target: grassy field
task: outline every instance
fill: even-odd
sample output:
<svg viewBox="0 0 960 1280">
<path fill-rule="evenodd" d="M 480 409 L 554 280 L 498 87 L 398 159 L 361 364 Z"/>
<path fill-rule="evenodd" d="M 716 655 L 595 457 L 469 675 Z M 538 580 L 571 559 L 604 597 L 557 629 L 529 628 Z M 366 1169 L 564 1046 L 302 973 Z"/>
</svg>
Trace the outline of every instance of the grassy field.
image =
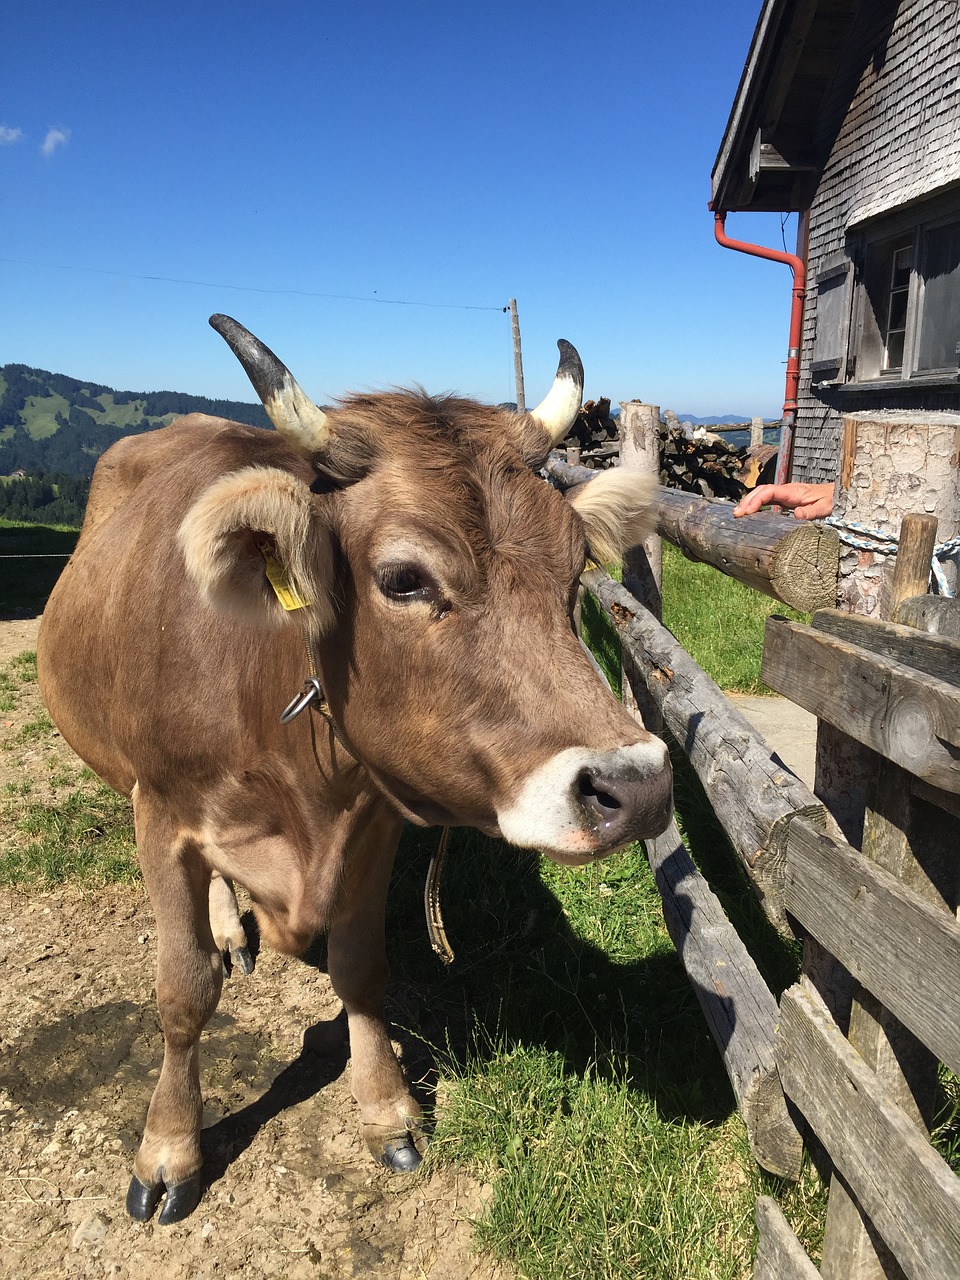
<svg viewBox="0 0 960 1280">
<path fill-rule="evenodd" d="M 684 647 L 724 690 L 753 694 L 771 692 L 759 681 L 765 619 L 774 613 L 796 620 L 807 621 L 806 617 L 779 602 L 767 597 L 703 564 L 689 561 L 673 546 L 665 543 L 662 593 L 664 622 Z"/>
<path fill-rule="evenodd" d="M 31 439 L 40 440 L 50 437 L 60 429 L 56 417 L 57 412 L 67 418 L 70 410 L 70 404 L 62 395 L 52 394 L 48 396 L 32 396 L 28 397 L 21 414 L 24 426 Z"/>
<path fill-rule="evenodd" d="M 447 970 L 438 964 L 423 935 L 422 880 L 435 834 L 409 831 L 401 844 L 389 910 L 392 1017 L 426 1042 L 437 1068 L 439 1109 L 430 1161 L 472 1166 L 492 1182 L 493 1196 L 477 1231 L 480 1243 L 531 1280 L 739 1280 L 749 1276 L 754 1239 L 753 1214 L 757 1191 L 774 1192 L 810 1251 L 817 1252 L 824 1193 L 811 1169 L 796 1188 L 765 1178 L 753 1165 L 723 1066 L 662 920 L 659 896 L 640 846 L 576 873 L 464 830 L 454 832 L 443 894 L 446 923 L 458 960 Z M 0 799 L 5 834 L 0 883 L 50 887 L 70 878 L 92 884 L 136 879 L 128 806 L 83 770 L 52 754 L 47 777 L 17 776 Z M 664 592 L 666 620 L 723 686 L 751 691 L 758 687 L 763 623 L 774 604 L 667 549 Z M 725 846 L 694 775 L 677 759 L 677 797 L 686 838 L 739 927 L 756 942 L 759 963 L 776 990 L 793 979 L 798 957 L 768 931 Z M 11 584 L 7 610 L 41 602 L 63 561 L 38 561 Z M 9 711 L 34 697 L 35 669 L 29 654 L 9 666 L 0 681 L 0 705 Z M 0 545 L 67 553 L 75 531 L 0 529 Z M 2 744 L 12 759 L 49 741 L 53 729 L 39 708 Z M 588 604 L 585 624 L 612 673 L 617 667 L 616 645 Z"/>
</svg>

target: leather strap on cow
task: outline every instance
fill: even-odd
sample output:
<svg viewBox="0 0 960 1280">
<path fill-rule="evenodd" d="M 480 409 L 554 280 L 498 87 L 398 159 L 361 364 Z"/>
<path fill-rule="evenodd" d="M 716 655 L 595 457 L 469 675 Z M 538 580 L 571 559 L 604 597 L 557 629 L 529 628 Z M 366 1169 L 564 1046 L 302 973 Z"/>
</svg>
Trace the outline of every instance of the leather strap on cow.
<svg viewBox="0 0 960 1280">
<path fill-rule="evenodd" d="M 451 964 L 455 957 L 446 934 L 440 906 L 440 890 L 443 870 L 448 849 L 450 827 L 444 826 L 430 860 L 424 890 L 424 905 L 428 935 L 433 951 L 445 965 Z M 338 728 L 318 676 L 319 664 L 315 641 L 309 634 L 305 638 L 311 675 L 305 680 L 302 690 L 288 704 L 280 716 L 281 725 L 289 723 L 309 706 L 324 718 L 340 745 L 353 755 Z"/>
<path fill-rule="evenodd" d="M 451 964 L 455 957 L 446 935 L 440 907 L 440 884 L 448 847 L 450 827 L 444 826 L 441 831 L 439 840 L 432 855 L 427 874 L 424 893 L 424 906 L 429 939 L 434 952 L 445 966 Z"/>
</svg>

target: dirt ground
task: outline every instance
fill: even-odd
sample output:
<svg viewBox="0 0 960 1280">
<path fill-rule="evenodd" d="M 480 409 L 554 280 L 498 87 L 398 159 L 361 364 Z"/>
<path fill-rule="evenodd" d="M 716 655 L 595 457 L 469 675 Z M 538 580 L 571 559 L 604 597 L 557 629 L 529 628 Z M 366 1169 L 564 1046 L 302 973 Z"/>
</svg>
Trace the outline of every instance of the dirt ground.
<svg viewBox="0 0 960 1280">
<path fill-rule="evenodd" d="M 132 1222 L 122 1205 L 151 1089 L 160 1069 L 161 1044 L 153 997 L 155 942 L 152 913 L 142 888 L 0 892 L 0 1275 L 9 1280 L 153 1276 L 163 1280 L 283 1276 L 292 1280 L 368 1276 L 444 1280 L 509 1280 L 510 1271 L 474 1252 L 471 1221 L 480 1214 L 491 1189 L 462 1172 L 446 1168 L 399 1176 L 375 1167 L 359 1135 L 358 1113 L 351 1096 L 343 1022 L 325 974 L 310 964 L 261 951 L 253 975 L 228 978 L 219 1008 L 203 1038 L 205 1192 L 198 1208 L 184 1223 L 168 1227 Z M 49 777 L 51 757 L 70 766 L 69 750 L 58 741 L 0 754 L 0 780 Z M 0 621 L 0 666 L 35 644 L 37 620 Z M 26 693 L 12 712 L 0 713 L 0 747 L 38 710 L 38 700 Z"/>
</svg>

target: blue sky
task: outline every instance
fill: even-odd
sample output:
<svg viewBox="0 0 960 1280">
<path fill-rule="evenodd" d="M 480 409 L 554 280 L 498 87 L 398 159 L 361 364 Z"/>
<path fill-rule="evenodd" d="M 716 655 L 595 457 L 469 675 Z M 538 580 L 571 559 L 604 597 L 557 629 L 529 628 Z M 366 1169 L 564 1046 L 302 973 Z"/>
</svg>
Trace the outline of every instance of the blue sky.
<svg viewBox="0 0 960 1280">
<path fill-rule="evenodd" d="M 214 310 L 232 314 L 272 347 L 313 397 L 324 402 L 348 389 L 412 384 L 500 401 L 514 395 L 508 299 L 518 298 L 528 403 L 544 394 L 556 366 L 556 338 L 573 340 L 585 361 L 587 397 L 639 398 L 684 412 L 778 415 L 783 396 L 791 281 L 789 269 L 717 247 L 708 208 L 710 176 L 762 0 L 585 3 L 425 3 L 179 0 L 148 6 L 105 0 L 8 6 L 0 55 L 0 362 L 17 361 L 132 390 L 172 389 L 249 400 L 253 395 L 239 365 L 205 321 Z M 794 249 L 795 219 L 743 214 L 727 219 L 733 236 Z"/>
</svg>

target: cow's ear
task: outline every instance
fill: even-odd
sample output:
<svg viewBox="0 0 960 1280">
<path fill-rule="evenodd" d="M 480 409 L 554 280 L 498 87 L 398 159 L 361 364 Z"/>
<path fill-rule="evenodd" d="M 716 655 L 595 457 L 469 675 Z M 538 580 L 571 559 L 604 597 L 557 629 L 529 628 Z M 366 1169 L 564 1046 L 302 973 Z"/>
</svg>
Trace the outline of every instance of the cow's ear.
<svg viewBox="0 0 960 1280">
<path fill-rule="evenodd" d="M 333 618 L 330 596 L 332 557 L 329 532 L 319 512 L 318 503 L 305 483 L 281 469 L 251 466 L 223 476 L 200 495 L 181 522 L 179 536 L 187 570 L 208 602 L 259 626 L 279 625 L 298 615 L 316 631 L 326 631 Z"/>
<path fill-rule="evenodd" d="M 583 521 L 586 538 L 592 558 L 602 564 L 618 561 L 626 549 L 639 543 L 656 528 L 656 486 L 653 478 L 617 469 L 597 473 L 595 478 L 569 491 L 566 496 Z"/>
</svg>

